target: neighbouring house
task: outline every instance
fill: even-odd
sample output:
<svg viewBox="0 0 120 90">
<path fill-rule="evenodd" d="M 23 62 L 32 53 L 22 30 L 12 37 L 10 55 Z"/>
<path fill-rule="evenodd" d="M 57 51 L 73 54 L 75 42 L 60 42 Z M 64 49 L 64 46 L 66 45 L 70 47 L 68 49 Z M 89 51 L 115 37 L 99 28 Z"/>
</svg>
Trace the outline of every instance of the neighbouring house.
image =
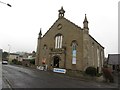
<svg viewBox="0 0 120 90">
<path fill-rule="evenodd" d="M 35 65 L 35 60 L 36 56 L 35 58 L 36 53 L 34 52 L 30 53 L 26 53 L 23 55 L 22 64 L 24 66 L 30 66 Z"/>
<path fill-rule="evenodd" d="M 31 56 L 26 57 L 28 58 L 23 58 L 22 63 L 23 66 L 30 66 L 35 64 L 35 57 L 34 57 L 30 55 Z"/>
<path fill-rule="evenodd" d="M 62 6 L 61 9 L 59 11 L 58 18 L 45 34 L 42 37 L 42 32 L 40 28 L 40 32 L 38 38 L 37 50 L 35 64 L 37 66 L 43 66 L 43 64 L 45 64 L 47 65 L 49 70 L 53 70 L 54 68 L 58 68 L 75 71 L 85 71 L 87 67 L 92 66 L 96 68 L 99 74 L 100 71 L 101 73 L 101 68 L 103 67 L 104 57 L 104 47 L 96 40 L 89 34 L 89 30 L 87 17 L 86 14 L 83 22 L 83 27 L 81 27 L 75 24 L 69 20 L 64 17 L 65 15 L 65 11 Z"/>
<path fill-rule="evenodd" d="M 14 60 L 14 59 L 18 61 L 19 61 L 19 54 L 14 53 L 10 53 L 9 56 L 9 62 L 13 62 L 11 61 Z"/>
<path fill-rule="evenodd" d="M 110 68 L 114 71 L 119 71 L 120 73 L 120 54 L 108 54 L 108 56 L 107 63 Z"/>
<path fill-rule="evenodd" d="M 36 53 L 35 52 L 31 53 L 25 53 L 27 52 L 20 54 L 22 53 L 10 53 L 8 59 L 9 57 L 9 62 L 13 62 L 15 64 L 19 64 L 26 65 L 27 64 L 29 66 L 28 64 L 31 63 L 32 60 L 32 62 L 35 61 L 35 55 Z"/>
</svg>

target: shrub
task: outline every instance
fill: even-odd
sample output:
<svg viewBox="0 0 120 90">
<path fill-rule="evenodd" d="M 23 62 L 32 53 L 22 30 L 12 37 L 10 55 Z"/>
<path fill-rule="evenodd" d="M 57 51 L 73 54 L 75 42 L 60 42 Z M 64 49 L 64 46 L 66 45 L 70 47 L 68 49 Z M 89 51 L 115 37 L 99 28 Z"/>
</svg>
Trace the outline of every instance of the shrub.
<svg viewBox="0 0 120 90">
<path fill-rule="evenodd" d="M 102 73 L 97 73 L 96 76 L 98 77 L 102 76 Z"/>
<path fill-rule="evenodd" d="M 17 61 L 16 65 L 17 64 L 18 65 L 22 65 L 21 61 Z"/>
<path fill-rule="evenodd" d="M 14 58 L 12 61 L 13 64 L 16 64 L 17 62 L 16 58 L 15 60 Z"/>
<path fill-rule="evenodd" d="M 110 68 L 102 68 L 103 73 L 103 77 L 107 80 L 106 81 L 110 80 L 108 81 L 113 83 L 114 82 L 114 78 L 112 74 L 112 72 Z"/>
<path fill-rule="evenodd" d="M 85 73 L 91 76 L 96 76 L 97 72 L 96 68 L 94 67 L 87 67 Z"/>
<path fill-rule="evenodd" d="M 30 61 L 31 64 L 35 64 L 35 59 L 33 59 L 31 60 Z"/>
<path fill-rule="evenodd" d="M 22 63 L 16 59 L 13 59 L 12 62 L 13 64 L 22 65 Z"/>
</svg>

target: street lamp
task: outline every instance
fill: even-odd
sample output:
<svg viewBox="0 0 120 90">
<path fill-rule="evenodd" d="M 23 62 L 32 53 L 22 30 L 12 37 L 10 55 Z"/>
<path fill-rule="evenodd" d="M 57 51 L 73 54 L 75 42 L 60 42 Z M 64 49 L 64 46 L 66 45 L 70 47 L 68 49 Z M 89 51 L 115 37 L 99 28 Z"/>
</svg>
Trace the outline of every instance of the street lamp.
<svg viewBox="0 0 120 90">
<path fill-rule="evenodd" d="M 5 4 L 10 7 L 13 7 L 8 3 L 7 3 L 0 1 L 0 3 Z"/>
</svg>

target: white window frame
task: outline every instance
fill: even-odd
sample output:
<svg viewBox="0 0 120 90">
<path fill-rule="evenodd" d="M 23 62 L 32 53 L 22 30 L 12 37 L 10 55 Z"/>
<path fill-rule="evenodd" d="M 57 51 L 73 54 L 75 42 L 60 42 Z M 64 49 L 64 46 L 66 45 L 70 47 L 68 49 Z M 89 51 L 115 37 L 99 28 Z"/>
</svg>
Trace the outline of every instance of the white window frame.
<svg viewBox="0 0 120 90">
<path fill-rule="evenodd" d="M 62 38 L 63 40 L 62 35 L 57 35 L 55 38 L 55 48 L 57 49 L 58 48 L 62 48 Z"/>
</svg>

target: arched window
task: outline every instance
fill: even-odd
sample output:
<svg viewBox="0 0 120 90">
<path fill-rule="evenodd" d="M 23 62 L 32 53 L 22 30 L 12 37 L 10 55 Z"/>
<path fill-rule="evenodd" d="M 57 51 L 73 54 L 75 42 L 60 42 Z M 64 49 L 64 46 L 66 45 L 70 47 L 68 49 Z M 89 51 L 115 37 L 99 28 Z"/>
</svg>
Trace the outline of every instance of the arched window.
<svg viewBox="0 0 120 90">
<path fill-rule="evenodd" d="M 48 45 L 44 44 L 43 49 L 44 55 L 46 55 L 47 46 Z"/>
<path fill-rule="evenodd" d="M 62 38 L 63 40 L 62 34 L 57 34 L 55 37 L 55 48 L 57 49 L 58 48 L 62 48 Z"/>
<path fill-rule="evenodd" d="M 76 50 L 76 46 L 77 46 L 75 42 L 73 42 L 72 45 L 72 50 Z"/>
<path fill-rule="evenodd" d="M 98 68 L 100 65 L 100 55 L 99 48 L 97 48 L 97 56 Z"/>
<path fill-rule="evenodd" d="M 77 52 L 76 53 L 77 49 L 76 51 L 77 47 L 77 42 L 76 41 L 72 41 L 72 64 L 76 64 L 76 54 Z"/>
</svg>

